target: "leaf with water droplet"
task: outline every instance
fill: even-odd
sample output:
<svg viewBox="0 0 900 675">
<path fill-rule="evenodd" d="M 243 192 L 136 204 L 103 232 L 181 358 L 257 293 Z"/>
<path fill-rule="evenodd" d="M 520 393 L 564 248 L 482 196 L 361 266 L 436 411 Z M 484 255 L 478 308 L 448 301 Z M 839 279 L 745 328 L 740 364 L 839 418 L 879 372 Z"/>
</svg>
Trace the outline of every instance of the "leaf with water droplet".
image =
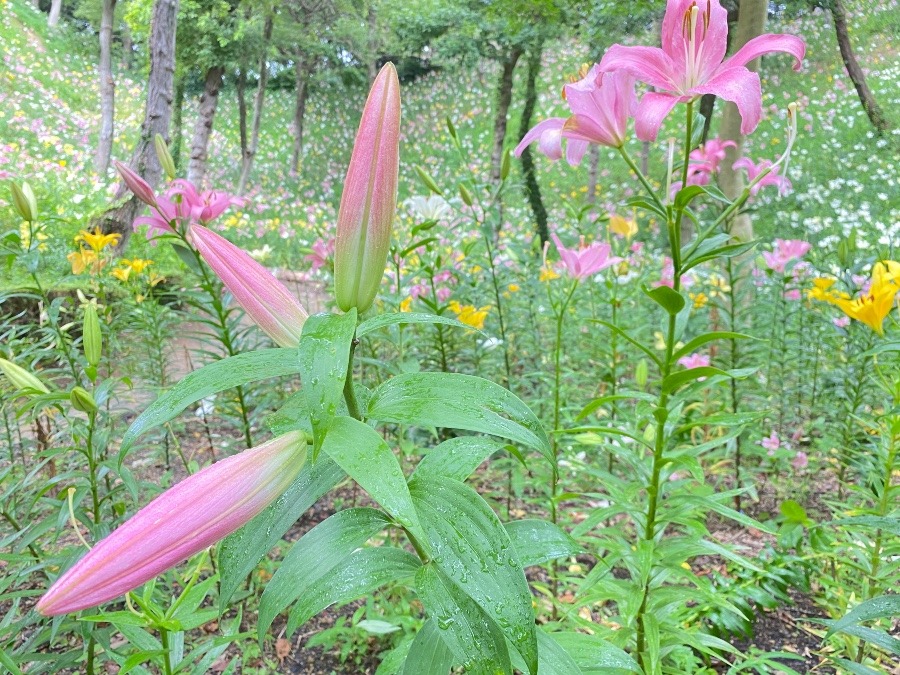
<svg viewBox="0 0 900 675">
<path fill-rule="evenodd" d="M 304 324 L 299 347 L 299 368 L 313 433 L 313 460 L 317 458 L 326 434 L 328 426 L 333 418 L 342 395 L 356 323 L 356 311 L 354 307 L 346 314 L 323 313 L 310 316 Z"/>
</svg>

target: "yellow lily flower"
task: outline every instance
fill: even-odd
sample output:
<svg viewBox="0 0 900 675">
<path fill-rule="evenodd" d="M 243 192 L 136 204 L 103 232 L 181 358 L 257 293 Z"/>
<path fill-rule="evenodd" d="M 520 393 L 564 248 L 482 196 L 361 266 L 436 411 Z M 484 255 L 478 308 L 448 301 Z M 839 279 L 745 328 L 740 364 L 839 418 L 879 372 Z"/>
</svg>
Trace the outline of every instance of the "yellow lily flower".
<svg viewBox="0 0 900 675">
<path fill-rule="evenodd" d="M 636 220 L 632 219 L 628 219 L 619 215 L 612 215 L 609 221 L 609 231 L 614 234 L 621 236 L 629 240 L 638 233 L 638 228 Z"/>
<path fill-rule="evenodd" d="M 873 268 L 872 277 L 868 292 L 854 299 L 850 299 L 846 294 L 831 292 L 829 283 L 822 292 L 823 298 L 813 294 L 820 290 L 818 283 L 810 293 L 810 297 L 824 300 L 839 307 L 847 316 L 867 325 L 880 335 L 884 335 L 883 322 L 895 306 L 895 299 L 900 291 L 900 263 L 893 261 L 879 261 Z"/>
<path fill-rule="evenodd" d="M 85 243 L 96 253 L 100 252 L 109 245 L 115 245 L 119 242 L 121 235 L 117 233 L 103 234 L 98 226 L 93 232 L 85 230 L 81 230 L 75 238 L 76 243 L 80 241 Z"/>
<path fill-rule="evenodd" d="M 79 251 L 68 254 L 67 258 L 70 262 L 72 266 L 72 273 L 78 275 L 82 274 L 86 271 L 93 275 L 98 274 L 106 262 L 99 258 L 96 252 L 90 249 L 81 248 Z"/>
</svg>

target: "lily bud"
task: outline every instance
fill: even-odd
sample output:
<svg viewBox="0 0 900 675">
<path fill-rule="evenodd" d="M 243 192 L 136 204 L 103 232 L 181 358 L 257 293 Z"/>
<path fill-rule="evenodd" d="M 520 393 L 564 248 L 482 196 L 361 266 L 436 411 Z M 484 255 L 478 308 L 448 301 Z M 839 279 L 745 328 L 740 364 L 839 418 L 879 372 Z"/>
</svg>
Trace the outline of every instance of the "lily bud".
<svg viewBox="0 0 900 675">
<path fill-rule="evenodd" d="M 120 175 L 128 188 L 140 201 L 152 207 L 157 204 L 156 197 L 150 185 L 136 172 L 126 165 L 118 161 L 114 161 L 115 166 Z"/>
<path fill-rule="evenodd" d="M 338 306 L 345 312 L 354 307 L 361 313 L 371 306 L 382 281 L 391 239 L 391 230 L 396 208 L 399 161 L 400 109 L 399 81 L 394 65 L 389 63 L 384 66 L 373 84 L 364 108 L 347 172 L 338 215 L 335 248 L 335 293 Z"/>
<path fill-rule="evenodd" d="M 175 165 L 165 140 L 158 132 L 154 138 L 154 144 L 157 157 L 163 170 L 170 181 L 176 179 L 176 172 Z"/>
<path fill-rule="evenodd" d="M 460 183 L 459 186 L 459 193 L 462 200 L 466 205 L 471 207 L 474 201 L 471 193 L 468 189 L 464 184 Z"/>
<path fill-rule="evenodd" d="M 432 192 L 440 196 L 443 196 L 442 191 L 428 172 L 420 166 L 416 166 L 415 169 L 420 179 L 426 187 L 428 189 Z"/>
<path fill-rule="evenodd" d="M 36 221 L 38 217 L 38 212 L 36 198 L 30 186 L 27 182 L 23 182 L 21 187 L 14 183 L 10 186 L 13 204 L 17 212 L 25 221 L 32 222 Z"/>
<path fill-rule="evenodd" d="M 86 306 L 84 311 L 83 334 L 82 345 L 86 360 L 90 366 L 95 367 L 99 364 L 101 355 L 102 345 L 102 333 L 96 307 L 92 302 Z"/>
<path fill-rule="evenodd" d="M 17 390 L 33 390 L 42 393 L 50 393 L 48 387 L 38 378 L 23 368 L 12 362 L 0 357 L 0 371 Z"/>
<path fill-rule="evenodd" d="M 302 328 L 308 314 L 291 292 L 264 267 L 244 251 L 219 235 L 200 225 L 193 224 L 190 231 L 193 244 L 199 253 L 254 322 L 281 347 L 297 347 L 302 333 Z"/>
<path fill-rule="evenodd" d="M 208 547 L 238 529 L 261 512 L 290 486 L 304 465 L 306 457 L 306 436 L 301 432 L 290 432 L 269 442 L 220 461 L 187 478 L 160 495 L 98 544 L 55 582 L 37 604 L 37 611 L 46 616 L 60 615 L 99 605 L 124 594 Z"/>
<path fill-rule="evenodd" d="M 79 386 L 75 386 L 70 393 L 70 402 L 76 410 L 87 413 L 95 413 L 99 410 L 94 398 L 87 390 Z"/>
</svg>

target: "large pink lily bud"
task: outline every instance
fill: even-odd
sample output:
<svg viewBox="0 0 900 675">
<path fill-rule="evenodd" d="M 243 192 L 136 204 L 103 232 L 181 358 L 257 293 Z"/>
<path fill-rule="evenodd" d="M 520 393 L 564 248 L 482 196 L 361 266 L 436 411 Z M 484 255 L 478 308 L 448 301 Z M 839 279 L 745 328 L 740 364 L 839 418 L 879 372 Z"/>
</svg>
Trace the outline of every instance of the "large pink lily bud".
<svg viewBox="0 0 900 675">
<path fill-rule="evenodd" d="M 263 331 L 282 347 L 297 347 L 308 313 L 291 292 L 264 267 L 244 251 L 219 235 L 200 225 L 194 224 L 191 228 L 191 238 L 196 249 L 232 294 L 237 302 Z"/>
<path fill-rule="evenodd" d="M 126 185 L 133 194 L 142 202 L 152 207 L 156 206 L 157 201 L 156 196 L 151 187 L 140 175 L 128 166 L 118 161 L 114 161 L 115 166 Z"/>
<path fill-rule="evenodd" d="M 335 254 L 335 292 L 338 305 L 344 312 L 355 306 L 362 313 L 372 305 L 383 276 L 390 244 L 392 224 L 396 208 L 399 159 L 399 142 L 401 113 L 399 83 L 395 67 L 389 62 L 382 68 L 371 89 L 361 119 L 345 181 L 338 215 Z"/>
<path fill-rule="evenodd" d="M 121 596 L 235 531 L 261 512 L 285 491 L 300 472 L 306 457 L 306 436 L 301 432 L 291 432 L 264 444 L 218 462 L 182 481 L 159 496 L 97 545 L 53 584 L 37 605 L 37 610 L 47 617 L 93 607 Z"/>
</svg>

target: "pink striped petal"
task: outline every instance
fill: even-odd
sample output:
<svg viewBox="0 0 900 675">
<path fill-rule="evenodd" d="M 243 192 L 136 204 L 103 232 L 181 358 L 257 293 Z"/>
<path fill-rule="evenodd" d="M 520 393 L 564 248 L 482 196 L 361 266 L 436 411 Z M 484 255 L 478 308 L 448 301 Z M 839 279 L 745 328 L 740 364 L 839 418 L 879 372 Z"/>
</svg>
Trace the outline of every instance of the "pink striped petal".
<svg viewBox="0 0 900 675">
<path fill-rule="evenodd" d="M 722 64 L 722 70 L 738 66 L 744 66 L 751 61 L 763 55 L 774 52 L 783 52 L 791 55 L 795 58 L 794 71 L 800 71 L 806 48 L 804 41 L 796 36 L 784 34 L 766 34 L 751 39 L 732 56 Z"/>
<path fill-rule="evenodd" d="M 232 533 L 257 515 L 286 490 L 300 472 L 306 457 L 306 436 L 301 432 L 291 432 L 264 444 L 218 462 L 189 477 L 160 495 L 98 544 L 55 582 L 38 603 L 37 610 L 46 617 L 64 614 L 95 606 L 119 597 Z"/>
<path fill-rule="evenodd" d="M 652 47 L 636 46 L 624 46 L 615 43 L 607 50 L 599 64 L 599 69 L 604 72 L 609 72 L 621 70 L 631 74 L 635 79 L 661 89 L 669 91 L 678 91 L 678 82 L 682 79 L 677 74 L 677 70 L 671 58 L 661 49 Z"/>
<path fill-rule="evenodd" d="M 654 141 L 657 136 L 665 118 L 679 101 L 677 96 L 670 94 L 654 92 L 646 92 L 640 102 L 635 115 L 635 129 L 637 137 L 644 141 Z"/>
<path fill-rule="evenodd" d="M 558 146 L 558 152 L 556 152 L 557 146 L 552 144 L 549 139 L 545 141 L 544 136 L 553 132 L 559 132 L 565 122 L 565 118 L 549 118 L 540 122 L 527 132 L 515 149 L 513 154 L 517 157 L 520 157 L 525 148 L 533 142 L 538 141 L 540 151 L 551 159 L 556 160 L 562 156 L 561 143 L 561 139 L 557 134 L 556 139 Z"/>
<path fill-rule="evenodd" d="M 742 118 L 741 134 L 746 135 L 752 132 L 757 126 L 762 117 L 761 94 L 761 88 L 759 76 L 741 65 L 730 68 L 721 70 L 710 80 L 691 90 L 692 94 L 713 94 L 725 100 L 735 103 Z"/>
</svg>

